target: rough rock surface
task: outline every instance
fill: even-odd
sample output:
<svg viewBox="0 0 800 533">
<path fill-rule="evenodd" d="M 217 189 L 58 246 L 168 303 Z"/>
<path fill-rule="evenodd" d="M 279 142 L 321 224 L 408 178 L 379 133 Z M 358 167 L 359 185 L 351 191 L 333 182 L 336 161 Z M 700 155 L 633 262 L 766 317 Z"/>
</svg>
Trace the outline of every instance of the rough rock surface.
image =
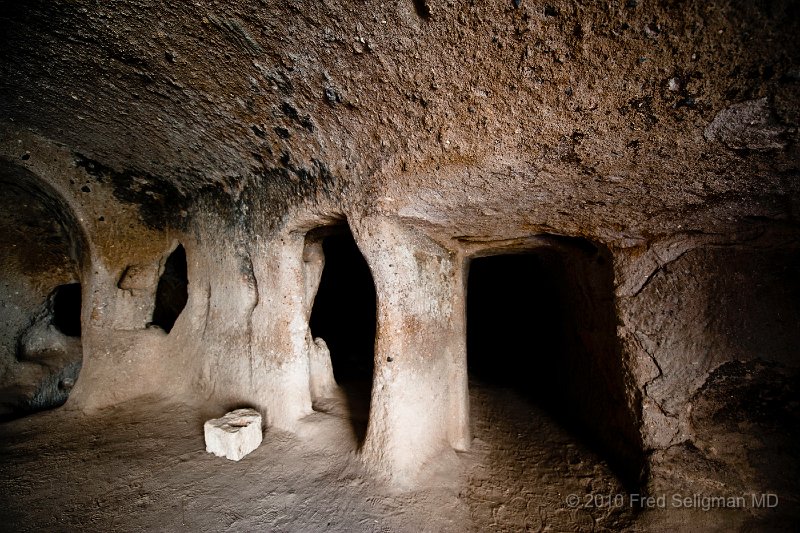
<svg viewBox="0 0 800 533">
<path fill-rule="evenodd" d="M 220 457 L 225 457 L 231 460 L 238 461 L 253 451 L 261 444 L 263 436 L 262 431 L 262 419 L 260 414 L 252 409 L 238 409 L 225 414 L 223 417 L 206 421 L 204 425 L 204 431 L 206 447 L 206 451 Z"/>
<path fill-rule="evenodd" d="M 75 302 L 73 306 L 62 306 L 58 292 L 78 280 L 77 263 L 71 259 L 71 248 L 76 239 L 66 229 L 64 221 L 53 215 L 59 203 L 47 193 L 48 186 L 40 187 L 23 170 L 11 171 L 0 163 L 0 188 L 0 288 L 0 393 L 0 419 L 65 403 L 82 361 L 81 337 L 73 329 L 80 324 L 80 302 Z M 60 327 L 67 329 L 68 336 Z"/>
<path fill-rule="evenodd" d="M 729 148 L 742 150 L 747 149 L 762 151 L 783 149 L 786 145 L 785 135 L 788 129 L 774 118 L 766 97 L 755 101 L 749 101 L 736 104 L 718 114 L 705 130 L 706 139 L 720 141 Z"/>
</svg>

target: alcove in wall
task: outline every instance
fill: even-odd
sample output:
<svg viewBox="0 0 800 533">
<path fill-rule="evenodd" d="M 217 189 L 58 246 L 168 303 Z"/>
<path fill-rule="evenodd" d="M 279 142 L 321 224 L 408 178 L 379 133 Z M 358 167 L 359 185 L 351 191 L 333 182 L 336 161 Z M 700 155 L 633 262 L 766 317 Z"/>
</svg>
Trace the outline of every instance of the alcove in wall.
<svg viewBox="0 0 800 533">
<path fill-rule="evenodd" d="M 36 411 L 58 407 L 65 402 L 80 373 L 83 355 L 81 336 L 81 252 L 85 249 L 82 230 L 72 210 L 60 193 L 26 169 L 6 162 L 0 162 L 0 300 L 3 304 L 0 315 L 0 419 L 12 418 Z"/>
</svg>

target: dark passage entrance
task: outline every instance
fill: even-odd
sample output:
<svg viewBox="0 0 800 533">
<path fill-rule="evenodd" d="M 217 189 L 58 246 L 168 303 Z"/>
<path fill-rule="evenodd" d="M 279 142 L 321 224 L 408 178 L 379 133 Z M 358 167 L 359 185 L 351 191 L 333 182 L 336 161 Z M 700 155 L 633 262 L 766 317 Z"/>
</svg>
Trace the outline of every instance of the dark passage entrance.
<svg viewBox="0 0 800 533">
<path fill-rule="evenodd" d="M 546 273 L 540 257 L 531 254 L 494 256 L 474 260 L 470 267 L 468 291 L 468 367 L 471 374 L 492 385 L 521 388 L 528 395 L 547 400 L 549 389 L 557 389 L 552 380 L 566 375 L 565 357 L 569 340 L 568 325 L 563 319 L 565 309 L 555 284 L 546 279 Z M 538 387 L 529 387 L 531 380 L 547 373 L 548 379 Z"/>
<path fill-rule="evenodd" d="M 75 337 L 81 337 L 81 285 L 78 283 L 72 283 L 58 286 L 53 292 L 52 301 L 52 315 L 51 322 L 53 326 L 66 336 Z"/>
<path fill-rule="evenodd" d="M 354 421 L 354 428 L 359 439 L 363 439 L 366 428 L 374 364 L 374 347 L 376 327 L 376 293 L 370 270 L 348 227 L 343 225 L 324 229 L 326 234 L 322 241 L 325 262 L 310 318 L 310 327 L 313 337 L 324 339 L 329 349 L 334 376 L 337 382 L 347 395 L 350 413 Z"/>
<path fill-rule="evenodd" d="M 628 409 L 624 391 L 624 373 L 617 344 L 612 271 L 609 253 L 582 239 L 553 238 L 553 244 L 523 253 L 474 259 L 470 267 L 467 296 L 468 366 L 471 380 L 491 389 L 510 389 L 550 414 L 552 418 L 608 459 L 625 483 L 635 485 L 640 474 L 642 462 L 636 422 Z"/>
<path fill-rule="evenodd" d="M 361 254 L 349 229 L 343 227 L 336 233 L 325 237 L 323 241 L 325 264 L 310 318 L 312 336 L 324 338 L 330 351 L 334 375 L 339 384 L 354 381 L 364 381 L 371 382 L 374 363 L 373 359 L 376 324 L 376 294 L 369 267 Z"/>
<path fill-rule="evenodd" d="M 164 271 L 159 280 L 156 292 L 156 300 L 153 314 L 152 323 L 162 328 L 165 332 L 169 333 L 173 327 L 178 317 L 184 308 L 188 299 L 188 283 L 186 253 L 184 247 L 179 244 L 166 261 Z"/>
</svg>

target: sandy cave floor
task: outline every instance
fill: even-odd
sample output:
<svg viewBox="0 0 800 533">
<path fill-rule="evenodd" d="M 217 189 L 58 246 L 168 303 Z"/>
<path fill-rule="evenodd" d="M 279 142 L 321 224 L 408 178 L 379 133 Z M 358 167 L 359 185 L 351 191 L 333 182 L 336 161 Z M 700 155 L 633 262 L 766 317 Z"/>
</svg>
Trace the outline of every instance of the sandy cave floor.
<svg viewBox="0 0 800 533">
<path fill-rule="evenodd" d="M 636 516 L 628 507 L 570 509 L 565 500 L 568 494 L 615 494 L 623 490 L 606 464 L 551 420 L 547 415 L 511 390 L 495 390 L 472 382 L 471 397 L 475 440 L 471 452 L 446 454 L 435 461 L 416 490 L 399 493 L 369 475 L 354 452 L 363 424 L 363 405 L 334 399 L 316 407 L 321 410 L 304 419 L 297 435 L 268 429 L 261 447 L 238 463 L 215 457 L 204 450 L 202 424 L 207 414 L 186 405 L 144 400 L 109 409 L 93 416 L 60 409 L 0 425 L 0 522 L 3 530 L 22 531 L 416 531 L 552 531 L 661 530 L 648 514 Z M 361 414 L 350 418 L 348 405 Z"/>
</svg>

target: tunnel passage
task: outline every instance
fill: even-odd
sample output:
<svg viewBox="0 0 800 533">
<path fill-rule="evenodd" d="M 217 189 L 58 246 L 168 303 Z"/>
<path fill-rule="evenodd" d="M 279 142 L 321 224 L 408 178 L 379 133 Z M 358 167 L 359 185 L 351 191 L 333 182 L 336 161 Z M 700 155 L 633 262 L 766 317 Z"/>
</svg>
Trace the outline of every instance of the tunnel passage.
<svg viewBox="0 0 800 533">
<path fill-rule="evenodd" d="M 608 459 L 626 486 L 636 486 L 640 479 L 643 462 L 635 418 L 629 411 L 625 395 L 624 372 L 617 343 L 612 271 L 609 253 L 584 240 L 557 238 L 552 245 L 509 255 L 499 255 L 473 259 L 470 266 L 467 291 L 467 357 L 471 383 L 477 382 L 491 390 L 511 389 L 531 403 L 543 408 L 555 420 L 590 447 Z"/>
<path fill-rule="evenodd" d="M 161 327 L 167 334 L 171 331 L 178 317 L 183 310 L 188 300 L 188 281 L 186 253 L 184 248 L 180 243 L 167 259 L 161 276 L 157 285 L 155 307 L 153 313 L 152 324 Z"/>
<path fill-rule="evenodd" d="M 374 283 L 368 266 L 347 225 L 333 227 L 323 228 L 322 245 L 324 264 L 318 289 L 314 301 L 309 322 L 312 336 L 324 339 L 328 347 L 335 379 L 347 395 L 352 418 L 359 424 L 355 431 L 362 440 L 368 414 L 374 362 L 374 347 L 376 328 L 376 295 Z"/>
</svg>

